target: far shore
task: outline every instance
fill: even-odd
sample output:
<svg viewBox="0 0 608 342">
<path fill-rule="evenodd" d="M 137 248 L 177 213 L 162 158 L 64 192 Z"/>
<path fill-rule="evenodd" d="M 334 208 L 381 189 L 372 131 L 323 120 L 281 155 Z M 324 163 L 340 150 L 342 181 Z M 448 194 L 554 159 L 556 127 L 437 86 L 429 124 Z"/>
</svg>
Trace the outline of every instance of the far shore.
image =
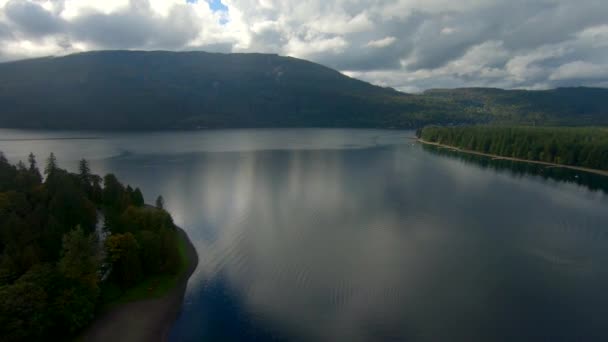
<svg viewBox="0 0 608 342">
<path fill-rule="evenodd" d="M 170 329 L 180 312 L 188 281 L 198 264 L 198 255 L 186 232 L 180 228 L 176 227 L 180 236 L 186 243 L 186 252 L 188 259 L 188 265 L 186 271 L 181 275 L 175 287 L 162 297 L 131 302 L 120 305 L 103 314 L 94 321 L 79 340 L 95 342 L 155 342 L 167 341 Z"/>
<path fill-rule="evenodd" d="M 479 152 L 477 151 L 469 150 L 447 145 L 434 142 L 430 142 L 419 138 L 415 139 L 422 144 L 435 146 L 448 149 L 459 152 L 476 155 L 480 156 L 487 157 L 497 160 L 504 160 L 537 164 L 551 167 L 564 168 L 573 170 L 586 172 L 596 174 L 604 176 L 608 176 L 608 171 L 596 169 L 574 166 L 554 163 L 539 161 L 503 156 Z"/>
</svg>

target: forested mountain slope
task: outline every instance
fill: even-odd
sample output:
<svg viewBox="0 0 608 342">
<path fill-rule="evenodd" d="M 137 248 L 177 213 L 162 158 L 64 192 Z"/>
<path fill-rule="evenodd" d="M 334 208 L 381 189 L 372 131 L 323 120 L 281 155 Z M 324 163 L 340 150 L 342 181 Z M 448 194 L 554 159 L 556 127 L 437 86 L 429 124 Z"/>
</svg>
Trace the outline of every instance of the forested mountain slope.
<svg viewBox="0 0 608 342">
<path fill-rule="evenodd" d="M 574 87 L 572 88 L 562 88 L 540 91 L 518 90 L 509 90 L 485 88 L 435 89 L 426 91 L 423 96 L 435 99 L 441 99 L 454 102 L 456 107 L 471 109 L 475 108 L 480 112 L 488 113 L 495 123 L 513 123 L 543 125 L 585 125 L 600 124 L 604 125 L 608 123 L 608 89 L 600 88 Z"/>
<path fill-rule="evenodd" d="M 199 52 L 132 51 L 98 51 L 64 56 L 0 63 L 0 127 L 75 129 L 151 129 L 225 127 L 354 127 L 411 128 L 431 124 L 480 123 L 494 122 L 585 125 L 608 124 L 608 89 L 568 88 L 547 91 L 508 91 L 496 89 L 473 89 L 433 90 L 417 95 L 407 94 L 354 79 L 321 65 L 295 58 L 266 54 L 226 54 Z"/>
<path fill-rule="evenodd" d="M 385 114 L 391 107 L 382 105 L 383 97 L 406 96 L 393 90 L 378 87 L 345 76 L 338 72 L 311 62 L 273 55 L 251 54 L 215 54 L 199 52 L 149 52 L 108 51 L 79 54 L 56 58 L 44 58 L 0 64 L 0 127 L 96 128 L 141 128 L 256 126 L 347 125 L 364 121 L 363 117 L 380 107 Z"/>
</svg>

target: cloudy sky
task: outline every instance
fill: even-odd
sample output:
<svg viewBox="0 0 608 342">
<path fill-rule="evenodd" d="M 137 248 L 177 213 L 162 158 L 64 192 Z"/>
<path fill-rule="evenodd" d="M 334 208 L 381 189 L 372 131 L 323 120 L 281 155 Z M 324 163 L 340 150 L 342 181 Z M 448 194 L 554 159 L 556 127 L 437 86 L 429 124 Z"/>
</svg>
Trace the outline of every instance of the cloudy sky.
<svg viewBox="0 0 608 342">
<path fill-rule="evenodd" d="M 81 51 L 107 49 L 137 49 L 200 50 L 220 52 L 268 52 L 308 59 L 333 67 L 351 76 L 405 91 L 416 91 L 439 87 L 483 86 L 538 89 L 573 85 L 608 86 L 608 0 L 274 0 L 0 0 L 0 60 L 5 61 L 37 56 L 60 55 Z"/>
</svg>

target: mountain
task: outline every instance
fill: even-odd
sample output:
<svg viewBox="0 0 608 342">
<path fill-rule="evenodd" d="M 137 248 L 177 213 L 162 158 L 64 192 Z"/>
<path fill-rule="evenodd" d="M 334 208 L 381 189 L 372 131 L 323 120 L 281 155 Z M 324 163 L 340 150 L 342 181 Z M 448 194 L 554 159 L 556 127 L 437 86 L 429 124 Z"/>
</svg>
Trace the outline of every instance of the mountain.
<svg viewBox="0 0 608 342">
<path fill-rule="evenodd" d="M 383 114 L 391 111 L 391 106 L 382 104 L 383 99 L 406 96 L 394 90 L 375 86 L 346 76 L 336 71 L 314 63 L 294 58 L 263 54 L 223 54 L 199 52 L 179 52 L 104 51 L 76 54 L 63 57 L 34 59 L 0 64 L 0 127 L 80 128 L 139 128 L 143 129 L 177 127 L 298 126 L 319 125 L 324 126 L 367 125 L 366 118 L 379 110 Z"/>
<path fill-rule="evenodd" d="M 327 67 L 300 59 L 268 54 L 226 54 L 199 52 L 134 51 L 98 51 L 65 56 L 32 59 L 0 64 L 0 127 L 72 129 L 150 129 L 228 127 L 386 127 L 411 128 L 433 123 L 445 124 L 489 122 L 574 124 L 579 125 L 608 124 L 607 107 L 608 90 L 596 88 L 575 88 L 546 91 L 512 91 L 479 88 L 429 91 L 416 95 L 402 93 L 393 89 L 380 87 L 349 77 Z"/>
</svg>

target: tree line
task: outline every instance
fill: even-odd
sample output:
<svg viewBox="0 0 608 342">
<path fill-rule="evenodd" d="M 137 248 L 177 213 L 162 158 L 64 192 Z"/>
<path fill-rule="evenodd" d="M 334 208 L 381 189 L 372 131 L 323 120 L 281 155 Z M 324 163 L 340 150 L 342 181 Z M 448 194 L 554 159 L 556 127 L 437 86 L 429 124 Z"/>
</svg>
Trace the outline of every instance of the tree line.
<svg viewBox="0 0 608 342">
<path fill-rule="evenodd" d="M 562 127 L 473 126 L 445 127 L 429 126 L 417 131 L 417 136 L 426 141 L 494 155 L 538 161 L 597 169 L 608 170 L 608 129 L 596 127 L 586 128 Z"/>
<path fill-rule="evenodd" d="M 494 159 L 468 153 L 461 153 L 452 149 L 440 148 L 430 145 L 422 145 L 423 149 L 427 152 L 449 158 L 456 159 L 483 169 L 491 169 L 500 172 L 507 172 L 512 175 L 519 177 L 527 175 L 532 175 L 561 182 L 574 183 L 585 187 L 593 191 L 601 191 L 608 194 L 608 177 L 593 173 L 585 172 L 581 173 L 566 168 L 556 167 L 548 168 L 543 165 L 532 163 L 525 163 L 517 162 L 506 159 Z"/>
<path fill-rule="evenodd" d="M 141 190 L 121 184 L 113 174 L 101 177 L 90 172 L 89 162 L 80 160 L 78 173 L 71 173 L 59 167 L 55 156 L 51 153 L 44 168 L 44 176 L 40 173 L 34 154 L 29 154 L 27 166 L 23 161 L 12 166 L 0 151 L 0 335 L 3 341 L 66 340 L 89 324 L 104 301 L 100 290 L 107 285 L 126 290 L 152 275 L 174 273 L 179 269 L 178 236 L 171 217 L 164 209 L 146 206 Z M 104 242 L 96 231 L 103 215 L 105 224 L 103 228 L 108 235 Z M 162 197 L 156 201 L 162 206 Z"/>
</svg>

